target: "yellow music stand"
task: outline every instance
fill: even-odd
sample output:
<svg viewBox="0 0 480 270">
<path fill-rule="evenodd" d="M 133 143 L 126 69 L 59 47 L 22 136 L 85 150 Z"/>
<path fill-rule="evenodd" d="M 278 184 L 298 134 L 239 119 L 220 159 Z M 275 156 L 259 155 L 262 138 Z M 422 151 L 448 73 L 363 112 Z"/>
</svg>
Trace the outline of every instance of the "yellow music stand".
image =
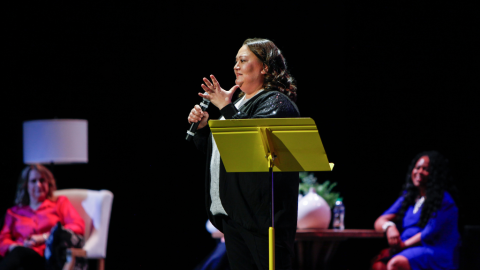
<svg viewBox="0 0 480 270">
<path fill-rule="evenodd" d="M 312 171 L 332 171 L 334 164 L 329 163 L 314 120 L 310 118 L 264 118 L 262 119 L 216 120 L 210 120 L 209 125 L 218 148 L 224 165 L 227 172 L 270 172 L 272 183 L 272 225 L 269 229 L 269 270 L 275 270 L 275 264 L 274 200 L 273 186 L 273 172 Z"/>
</svg>

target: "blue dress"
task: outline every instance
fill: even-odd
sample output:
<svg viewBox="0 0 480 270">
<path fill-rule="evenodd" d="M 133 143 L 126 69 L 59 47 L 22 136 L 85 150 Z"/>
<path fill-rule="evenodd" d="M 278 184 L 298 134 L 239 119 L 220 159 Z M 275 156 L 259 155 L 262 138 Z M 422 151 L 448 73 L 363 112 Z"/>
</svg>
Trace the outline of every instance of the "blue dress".
<svg viewBox="0 0 480 270">
<path fill-rule="evenodd" d="M 413 213 L 414 205 L 410 206 L 406 212 L 401 224 L 397 224 L 403 242 L 418 233 L 421 232 L 421 245 L 408 248 L 395 255 L 401 255 L 407 258 L 413 270 L 422 269 L 443 269 L 458 269 L 459 265 L 459 258 L 460 236 L 458 230 L 458 209 L 449 193 L 445 192 L 441 206 L 439 210 L 433 214 L 425 227 L 421 228 L 417 226 L 420 219 L 422 207 L 417 213 Z M 398 214 L 404 199 L 402 195 L 383 215 L 390 214 Z"/>
</svg>

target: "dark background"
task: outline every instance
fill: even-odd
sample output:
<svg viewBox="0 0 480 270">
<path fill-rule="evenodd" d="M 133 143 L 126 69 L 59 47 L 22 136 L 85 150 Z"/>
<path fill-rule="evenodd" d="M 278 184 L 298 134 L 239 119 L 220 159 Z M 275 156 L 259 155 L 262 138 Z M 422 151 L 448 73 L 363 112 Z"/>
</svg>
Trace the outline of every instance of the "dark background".
<svg viewBox="0 0 480 270">
<path fill-rule="evenodd" d="M 421 150 L 438 150 L 448 157 L 460 191 L 460 225 L 480 225 L 476 187 L 478 159 L 478 105 L 474 93 L 478 90 L 477 27 L 477 9 L 456 3 L 448 5 L 393 1 L 379 4 L 319 3 L 315 5 L 277 1 L 230 3 L 221 1 L 169 4 L 125 4 L 101 2 L 93 4 L 2 4 L 2 87 L 0 96 L 2 121 L 0 155 L 3 174 L 0 187 L 0 213 L 12 206 L 17 178 L 22 168 L 22 121 L 36 119 L 63 118 L 87 119 L 89 123 L 89 164 L 58 165 L 53 168 L 59 188 L 109 189 L 114 193 L 106 265 L 110 269 L 140 269 L 155 265 L 176 264 L 178 269 L 191 269 L 216 245 L 205 229 L 206 215 L 204 207 L 204 173 L 205 159 L 185 138 L 188 110 L 201 99 L 197 96 L 203 78 L 214 73 L 224 89 L 234 85 L 233 60 L 243 41 L 251 36 L 272 39 L 284 53 L 291 73 L 298 81 L 298 106 L 303 116 L 315 119 L 330 162 L 336 163 L 334 172 L 316 174 L 320 181 L 335 181 L 346 206 L 346 227 L 371 229 L 375 219 L 394 202 L 400 192 L 410 160 Z M 349 240 L 341 245 L 333 263 L 340 269 L 366 269 L 369 260 L 386 244 L 383 240 Z M 210 107 L 211 117 L 219 117 L 218 111 Z"/>
</svg>

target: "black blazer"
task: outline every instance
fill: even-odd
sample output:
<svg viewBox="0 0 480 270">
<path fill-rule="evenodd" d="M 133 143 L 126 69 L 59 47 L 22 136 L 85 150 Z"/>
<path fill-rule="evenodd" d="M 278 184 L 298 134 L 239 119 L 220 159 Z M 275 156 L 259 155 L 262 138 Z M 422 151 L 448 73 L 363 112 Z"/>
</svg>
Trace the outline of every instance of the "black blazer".
<svg viewBox="0 0 480 270">
<path fill-rule="evenodd" d="M 230 219 L 241 225 L 246 229 L 262 235 L 268 235 L 268 229 L 271 225 L 271 196 L 270 177 L 268 172 L 238 173 L 227 173 L 221 160 L 219 189 L 221 202 Z M 274 202 L 276 242 L 280 245 L 284 244 L 291 248 L 289 243 L 293 243 L 297 225 L 298 190 L 299 180 L 298 172 L 274 173 Z M 227 119 L 266 118 L 288 118 L 300 116 L 297 106 L 285 95 L 277 91 L 262 91 L 244 104 L 239 111 L 234 106 L 240 99 L 222 109 L 221 114 Z M 210 128 L 207 126 L 198 131 L 194 137 L 194 142 L 198 149 L 207 155 L 205 190 L 205 204 L 209 219 L 216 228 L 223 232 L 222 223 L 223 215 L 213 215 L 210 211 L 211 202 L 210 193 L 210 165 L 212 153 L 212 146 Z"/>
</svg>

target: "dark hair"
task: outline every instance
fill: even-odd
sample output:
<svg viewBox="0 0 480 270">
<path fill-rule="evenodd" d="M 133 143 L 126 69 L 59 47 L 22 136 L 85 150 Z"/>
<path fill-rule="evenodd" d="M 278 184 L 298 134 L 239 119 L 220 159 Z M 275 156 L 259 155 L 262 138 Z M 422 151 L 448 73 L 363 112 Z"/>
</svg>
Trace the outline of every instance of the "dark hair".
<svg viewBox="0 0 480 270">
<path fill-rule="evenodd" d="M 56 189 L 56 182 L 54 177 L 52 173 L 45 166 L 38 164 L 30 165 L 25 167 L 22 171 L 18 181 L 17 188 L 16 196 L 14 204 L 20 206 L 25 206 L 30 204 L 30 200 L 28 192 L 28 181 L 30 172 L 34 170 L 38 171 L 42 176 L 48 183 L 49 189 L 46 197 L 49 199 L 53 199 L 53 193 Z"/>
<path fill-rule="evenodd" d="M 422 208 L 419 222 L 417 226 L 424 228 L 428 221 L 440 207 L 443 199 L 444 193 L 446 191 L 451 195 L 454 200 L 458 202 L 457 197 L 457 191 L 453 183 L 453 179 L 450 172 L 448 159 L 436 151 L 426 151 L 421 153 L 420 153 L 412 160 L 407 172 L 406 177 L 403 194 L 404 199 L 397 217 L 397 222 L 402 220 L 407 210 L 410 206 L 415 204 L 415 201 L 419 195 L 419 189 L 413 185 L 411 175 L 417 161 L 424 156 L 428 156 L 430 160 L 429 165 L 429 174 L 426 186 L 426 198 Z"/>
<path fill-rule="evenodd" d="M 297 92 L 296 94 L 297 88 L 294 78 L 288 73 L 286 62 L 281 52 L 273 42 L 267 39 L 257 38 L 251 38 L 245 40 L 243 44 L 247 46 L 268 69 L 266 73 L 263 86 L 265 91 L 270 91 L 274 90 L 282 92 L 289 97 L 292 101 L 296 102 Z"/>
</svg>

